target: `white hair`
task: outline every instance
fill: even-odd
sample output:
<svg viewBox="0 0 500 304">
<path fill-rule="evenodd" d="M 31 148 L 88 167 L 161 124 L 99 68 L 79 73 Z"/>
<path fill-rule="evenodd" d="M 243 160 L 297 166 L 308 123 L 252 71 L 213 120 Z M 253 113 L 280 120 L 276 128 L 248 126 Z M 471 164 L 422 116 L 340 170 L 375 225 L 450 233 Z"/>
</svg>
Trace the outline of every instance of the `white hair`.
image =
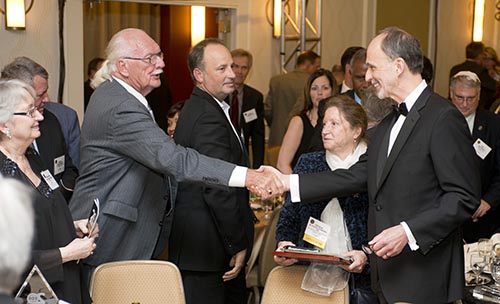
<svg viewBox="0 0 500 304">
<path fill-rule="evenodd" d="M 116 66 L 118 59 L 129 56 L 132 56 L 142 44 L 143 39 L 147 37 L 151 39 L 144 31 L 134 28 L 127 28 L 118 32 L 111 38 L 105 51 L 106 59 L 103 63 L 102 66 L 96 73 L 93 80 L 91 82 L 91 87 L 96 88 L 102 83 L 111 78 L 112 74 L 116 71 Z"/>
<path fill-rule="evenodd" d="M 16 79 L 7 80 L 3 79 L 5 80 L 0 80 L 0 124 L 8 122 L 12 117 L 19 102 L 26 99 L 30 95 L 35 99 L 35 93 L 33 88 L 28 84 Z"/>
<path fill-rule="evenodd" d="M 34 230 L 34 215 L 31 197 L 31 190 L 26 186 L 20 182 L 11 178 L 4 178 L 0 175 L 0 209 L 0 288 L 5 291 L 11 292 L 19 285 L 20 277 L 25 270 L 25 268 L 31 257 L 31 247 Z"/>
</svg>

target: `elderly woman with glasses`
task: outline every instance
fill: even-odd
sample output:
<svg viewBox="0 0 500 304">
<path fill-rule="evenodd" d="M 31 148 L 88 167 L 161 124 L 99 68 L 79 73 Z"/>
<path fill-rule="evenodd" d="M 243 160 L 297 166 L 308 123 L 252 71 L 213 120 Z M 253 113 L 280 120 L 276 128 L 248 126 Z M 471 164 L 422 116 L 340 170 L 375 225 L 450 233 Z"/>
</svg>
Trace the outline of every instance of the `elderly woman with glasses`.
<svg viewBox="0 0 500 304">
<path fill-rule="evenodd" d="M 55 180 L 32 147 L 33 140 L 40 136 L 39 123 L 43 118 L 34 105 L 35 92 L 31 86 L 17 80 L 0 80 L 0 174 L 19 180 L 33 189 L 33 196 L 35 216 L 35 233 L 32 251 L 32 263 L 38 266 L 59 298 L 71 303 L 91 303 L 87 287 L 82 285 L 80 266 L 76 261 L 88 257 L 96 247 L 94 240 L 97 235 L 97 228 L 91 236 L 85 236 L 88 232 L 86 219 L 73 222 L 70 212 Z"/>
<path fill-rule="evenodd" d="M 323 295 L 342 288 L 350 281 L 351 303 L 358 303 L 354 291 L 361 291 L 369 297 L 368 303 L 374 303 L 378 302 L 370 287 L 370 273 L 367 256 L 370 252 L 368 247 L 363 248 L 368 241 L 367 230 L 368 198 L 366 193 L 359 193 L 351 196 L 334 198 L 328 200 L 305 204 L 301 203 L 291 203 L 290 197 L 287 198 L 279 217 L 276 236 L 279 250 L 286 246 L 313 247 L 313 245 L 304 241 L 305 231 L 310 223 L 310 217 L 321 221 L 330 227 L 330 231 L 326 239 L 325 245 L 321 251 L 330 254 L 340 255 L 352 258 L 353 262 L 350 266 L 330 267 L 321 265 L 317 269 L 313 262 L 307 271 L 312 273 L 309 278 L 307 272 L 302 286 L 310 286 L 306 289 Z M 294 173 L 301 174 L 348 168 L 358 161 L 360 156 L 366 152 L 367 146 L 365 139 L 367 124 L 367 116 L 362 107 L 349 97 L 340 95 L 325 99 L 325 112 L 322 133 L 324 151 L 303 154 L 294 169 Z M 286 266 L 299 262 L 294 259 L 288 259 L 275 256 L 275 260 L 278 264 Z M 322 277 L 329 279 L 310 284 L 314 277 Z M 350 271 L 353 277 L 349 279 Z"/>
</svg>

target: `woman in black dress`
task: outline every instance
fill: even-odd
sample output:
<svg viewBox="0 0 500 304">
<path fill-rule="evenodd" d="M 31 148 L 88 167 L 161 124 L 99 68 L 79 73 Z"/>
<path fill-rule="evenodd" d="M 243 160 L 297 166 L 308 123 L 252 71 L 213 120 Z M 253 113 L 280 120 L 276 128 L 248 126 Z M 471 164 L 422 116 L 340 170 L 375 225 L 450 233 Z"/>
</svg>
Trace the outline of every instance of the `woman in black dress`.
<svg viewBox="0 0 500 304">
<path fill-rule="evenodd" d="M 59 298 L 74 304 L 85 303 L 91 303 L 87 287 L 82 284 L 80 269 L 81 264 L 77 264 L 77 260 L 87 258 L 96 247 L 94 242 L 98 229 L 94 229 L 93 236 L 85 236 L 88 231 L 86 219 L 73 222 L 70 212 L 57 184 L 45 166 L 32 146 L 33 140 L 40 136 L 39 123 L 43 118 L 35 106 L 35 92 L 28 84 L 15 80 L 1 80 L 0 85 L 0 148 L 0 174 L 12 177 L 33 188 L 33 194 L 35 217 L 35 234 L 32 255 L 32 262 L 38 266 Z"/>
</svg>

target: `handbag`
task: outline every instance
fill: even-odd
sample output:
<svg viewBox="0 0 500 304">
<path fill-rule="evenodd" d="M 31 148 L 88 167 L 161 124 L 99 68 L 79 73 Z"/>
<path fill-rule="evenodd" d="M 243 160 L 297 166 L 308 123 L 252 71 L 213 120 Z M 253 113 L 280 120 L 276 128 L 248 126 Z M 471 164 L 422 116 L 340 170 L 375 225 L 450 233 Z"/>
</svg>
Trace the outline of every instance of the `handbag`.
<svg viewBox="0 0 500 304">
<path fill-rule="evenodd" d="M 375 294 L 371 289 L 370 287 L 366 287 L 356 286 L 356 284 L 354 279 L 354 275 L 351 274 L 350 279 L 350 303 L 353 304 L 379 304 L 378 298 Z"/>
</svg>

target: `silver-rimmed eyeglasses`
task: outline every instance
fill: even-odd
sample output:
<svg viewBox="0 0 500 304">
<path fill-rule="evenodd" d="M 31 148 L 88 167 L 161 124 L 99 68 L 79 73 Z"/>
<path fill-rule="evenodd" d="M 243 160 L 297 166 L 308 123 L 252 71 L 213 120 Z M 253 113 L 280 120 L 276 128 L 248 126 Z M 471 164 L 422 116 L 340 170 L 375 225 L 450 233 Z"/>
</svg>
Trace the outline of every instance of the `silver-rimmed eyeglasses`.
<svg viewBox="0 0 500 304">
<path fill-rule="evenodd" d="M 38 109 L 35 105 L 34 107 L 25 112 L 14 112 L 13 115 L 17 115 L 26 116 L 33 118 L 36 111 L 37 113 Z"/>
<path fill-rule="evenodd" d="M 149 55 L 145 57 L 141 58 L 133 57 L 121 57 L 124 59 L 135 60 L 139 60 L 149 64 L 156 64 L 161 60 L 163 60 L 163 52 L 161 51 L 155 54 Z"/>
</svg>

